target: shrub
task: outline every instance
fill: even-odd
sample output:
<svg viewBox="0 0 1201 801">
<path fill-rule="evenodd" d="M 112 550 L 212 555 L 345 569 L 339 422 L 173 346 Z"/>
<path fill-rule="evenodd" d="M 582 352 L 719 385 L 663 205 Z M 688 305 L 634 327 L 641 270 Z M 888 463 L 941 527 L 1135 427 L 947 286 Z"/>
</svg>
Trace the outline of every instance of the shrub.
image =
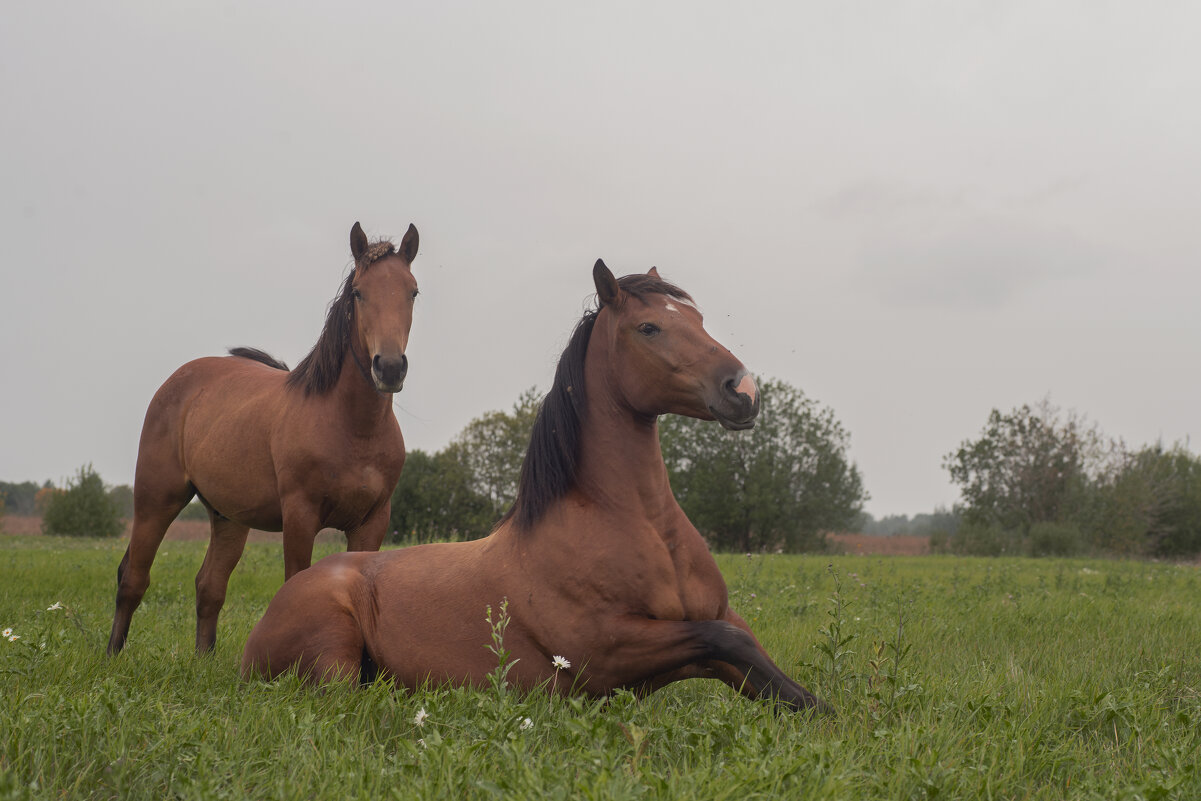
<svg viewBox="0 0 1201 801">
<path fill-rule="evenodd" d="M 116 537 L 123 531 L 124 523 L 114 502 L 106 490 L 98 473 L 89 464 L 80 468 L 78 475 L 70 481 L 66 491 L 58 491 L 48 495 L 42 525 L 43 533 L 73 536 Z"/>
<path fill-rule="evenodd" d="M 177 517 L 178 520 L 193 521 L 202 521 L 207 522 L 209 519 L 208 511 L 200 500 L 194 499 L 187 504 Z"/>
<path fill-rule="evenodd" d="M 950 548 L 952 552 L 967 555 L 988 556 L 1013 555 L 1021 552 L 1021 534 L 1015 530 L 1007 530 L 996 524 L 984 524 L 977 522 L 964 522 L 954 536 L 950 538 Z"/>
<path fill-rule="evenodd" d="M 1079 527 L 1072 523 L 1044 522 L 1035 524 L 1031 527 L 1027 542 L 1028 552 L 1033 556 L 1072 556 L 1082 554 L 1086 548 L 1084 537 Z"/>
</svg>

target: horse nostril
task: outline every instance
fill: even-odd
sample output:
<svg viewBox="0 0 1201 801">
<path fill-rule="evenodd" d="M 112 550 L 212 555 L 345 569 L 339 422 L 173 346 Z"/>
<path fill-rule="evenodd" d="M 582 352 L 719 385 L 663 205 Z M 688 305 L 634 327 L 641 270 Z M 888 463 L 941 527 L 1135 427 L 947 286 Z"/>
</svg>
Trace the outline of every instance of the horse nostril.
<svg viewBox="0 0 1201 801">
<path fill-rule="evenodd" d="M 402 377 L 407 374 L 408 363 L 407 356 L 402 353 L 399 360 L 399 372 Z"/>
<path fill-rule="evenodd" d="M 382 373 L 381 359 L 378 354 L 373 357 L 372 362 L 372 371 L 377 375 Z"/>
</svg>

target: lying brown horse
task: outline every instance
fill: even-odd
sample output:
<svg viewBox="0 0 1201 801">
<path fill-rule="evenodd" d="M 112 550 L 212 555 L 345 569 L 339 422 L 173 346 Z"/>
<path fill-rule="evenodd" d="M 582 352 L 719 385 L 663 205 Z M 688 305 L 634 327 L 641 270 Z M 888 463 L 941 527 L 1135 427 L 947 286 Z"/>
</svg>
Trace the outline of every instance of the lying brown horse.
<svg viewBox="0 0 1201 801">
<path fill-rule="evenodd" d="M 315 535 L 325 526 L 344 530 L 351 551 L 378 551 L 387 530 L 390 503 L 405 457 L 403 438 L 392 408 L 393 394 L 402 390 L 408 367 L 406 351 L 418 287 L 410 270 L 420 242 L 416 228 L 410 225 L 398 249 L 389 241 L 370 242 L 356 221 L 349 237 L 355 265 L 329 310 L 319 341 L 294 370 L 255 349 L 233 349 L 230 357 L 201 358 L 183 365 L 159 389 L 149 405 L 140 440 L 134 487 L 134 518 L 129 546 L 119 566 L 115 616 L 107 651 L 113 655 L 124 647 L 133 614 L 149 585 L 149 571 L 167 527 L 195 495 L 209 512 L 212 539 L 196 579 L 197 651 L 212 650 L 230 575 L 242 554 L 249 528 L 283 532 L 285 579 L 310 566 Z"/>
<path fill-rule="evenodd" d="M 490 536 L 475 542 L 425 545 L 376 554 L 347 553 L 330 556 L 284 583 L 251 633 L 242 658 L 242 675 L 273 677 L 292 668 L 312 681 L 366 681 L 380 672 L 411 688 L 427 680 L 480 686 L 496 666 L 484 610 L 507 599 L 510 622 L 503 641 L 515 661 L 508 678 L 526 689 L 547 682 L 554 690 L 604 694 L 619 687 L 645 691 L 691 676 L 719 678 L 750 697 L 768 698 L 787 708 L 829 708 L 778 669 L 728 602 L 726 586 L 708 548 L 673 497 L 658 440 L 657 417 L 668 412 L 717 421 L 729 429 L 750 429 L 759 410 L 756 385 L 742 364 L 703 330 L 701 315 L 685 292 L 652 273 L 616 279 L 600 260 L 593 270 L 600 308 L 584 315 L 560 360 L 552 388 L 540 408 L 523 466 L 516 503 Z"/>
</svg>

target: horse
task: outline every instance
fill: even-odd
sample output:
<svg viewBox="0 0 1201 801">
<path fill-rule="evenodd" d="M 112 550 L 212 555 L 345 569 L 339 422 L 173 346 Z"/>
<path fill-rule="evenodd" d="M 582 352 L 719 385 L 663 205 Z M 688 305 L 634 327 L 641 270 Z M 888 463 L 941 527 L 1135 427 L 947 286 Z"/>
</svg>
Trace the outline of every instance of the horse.
<svg viewBox="0 0 1201 801">
<path fill-rule="evenodd" d="M 499 661 L 489 651 L 492 608 L 505 608 L 503 647 L 511 656 L 507 680 L 520 687 L 602 696 L 622 687 L 642 694 L 683 678 L 716 677 L 749 697 L 771 700 L 780 710 L 830 710 L 828 706 L 777 668 L 743 619 L 730 608 L 725 582 L 707 546 L 673 497 L 658 438 L 657 417 L 668 412 L 713 421 L 733 430 L 751 429 L 760 408 L 756 383 L 742 363 L 704 331 L 701 313 L 685 291 L 661 278 L 656 269 L 617 280 L 600 259 L 592 270 L 598 304 L 583 315 L 558 363 L 553 383 L 536 416 L 514 503 L 487 538 L 469 542 L 424 545 L 377 553 L 335 553 L 285 582 L 249 635 L 239 669 L 244 679 L 272 678 L 292 669 L 311 683 L 371 681 L 381 677 L 412 689 L 428 682 L 483 687 Z"/>
<path fill-rule="evenodd" d="M 229 356 L 201 358 L 184 364 L 160 387 L 149 404 L 141 434 L 135 472 L 133 522 L 129 545 L 118 567 L 116 609 L 107 651 L 112 656 L 124 648 L 133 614 L 149 585 L 149 571 L 167 528 L 194 496 L 209 512 L 210 543 L 196 579 L 196 650 L 202 653 L 214 649 L 218 616 L 224 603 L 229 578 L 243 551 L 249 529 L 282 532 L 285 580 L 310 566 L 315 537 L 324 526 L 344 530 L 349 551 L 378 551 L 388 528 L 391 498 L 405 460 L 404 440 L 393 410 L 393 394 L 402 390 L 408 369 L 406 352 L 418 289 L 410 267 L 418 252 L 419 234 L 411 223 L 398 248 L 389 239 L 370 242 L 357 221 L 349 233 L 354 265 L 329 309 L 318 341 L 294 370 L 255 348 L 234 348 Z"/>
</svg>

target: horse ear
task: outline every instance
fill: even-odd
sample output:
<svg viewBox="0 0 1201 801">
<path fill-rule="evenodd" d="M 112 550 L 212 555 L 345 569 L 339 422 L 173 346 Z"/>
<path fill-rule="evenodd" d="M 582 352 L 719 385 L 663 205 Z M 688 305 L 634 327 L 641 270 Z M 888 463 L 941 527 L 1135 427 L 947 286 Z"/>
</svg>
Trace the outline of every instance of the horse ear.
<svg viewBox="0 0 1201 801">
<path fill-rule="evenodd" d="M 615 304 L 618 298 L 620 290 L 616 279 L 601 259 L 597 259 L 593 269 L 594 282 L 599 300 L 602 306 Z"/>
<path fill-rule="evenodd" d="M 411 264 L 416 257 L 418 252 L 419 238 L 418 231 L 411 222 L 403 238 L 399 249 L 399 253 L 405 260 Z"/>
<path fill-rule="evenodd" d="M 350 232 L 350 246 L 353 257 L 357 263 L 366 251 L 368 247 L 368 240 L 360 225 L 356 220 Z"/>
<path fill-rule="evenodd" d="M 648 275 L 660 280 L 662 280 L 656 266 L 652 266 L 648 272 Z"/>
</svg>

